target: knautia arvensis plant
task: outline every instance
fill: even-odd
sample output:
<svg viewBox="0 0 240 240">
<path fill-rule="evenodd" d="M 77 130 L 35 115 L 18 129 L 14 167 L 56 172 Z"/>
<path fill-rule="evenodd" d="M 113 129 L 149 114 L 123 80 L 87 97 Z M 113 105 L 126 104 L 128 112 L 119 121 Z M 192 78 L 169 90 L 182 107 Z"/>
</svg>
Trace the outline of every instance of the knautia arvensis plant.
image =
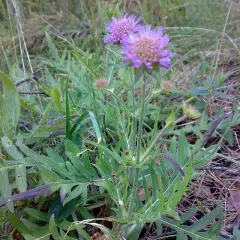
<svg viewBox="0 0 240 240">
<path fill-rule="evenodd" d="M 135 149 L 132 149 L 132 164 L 126 163 L 133 167 L 133 178 L 132 197 L 130 201 L 128 212 L 128 218 L 132 219 L 135 202 L 137 195 L 137 186 L 139 178 L 139 168 L 141 164 L 143 164 L 145 159 L 141 155 L 142 135 L 145 101 L 146 78 L 149 73 L 149 70 L 158 67 L 170 68 L 171 64 L 170 58 L 175 55 L 168 48 L 168 46 L 170 39 L 168 35 L 163 33 L 163 27 L 159 26 L 157 29 L 153 29 L 151 25 L 143 26 L 139 24 L 140 19 L 135 20 L 136 16 L 132 15 L 129 18 L 127 14 L 119 19 L 113 18 L 111 22 L 108 24 L 107 29 L 109 34 L 105 39 L 104 43 L 120 43 L 122 47 L 121 53 L 123 56 L 123 61 L 128 62 L 132 68 L 141 70 L 142 74 L 141 80 L 142 82 L 140 111 L 137 134 L 137 145 L 133 144 Z M 149 153 L 153 148 L 159 137 L 159 134 L 153 144 L 149 146 L 146 153 Z M 132 86 L 133 91 L 134 93 L 134 86 Z"/>
</svg>

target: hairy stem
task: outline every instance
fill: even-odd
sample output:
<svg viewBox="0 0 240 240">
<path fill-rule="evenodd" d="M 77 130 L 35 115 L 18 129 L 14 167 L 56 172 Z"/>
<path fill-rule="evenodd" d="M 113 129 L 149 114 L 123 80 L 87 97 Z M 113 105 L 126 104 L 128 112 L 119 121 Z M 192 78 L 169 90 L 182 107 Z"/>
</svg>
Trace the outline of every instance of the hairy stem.
<svg viewBox="0 0 240 240">
<path fill-rule="evenodd" d="M 145 160 L 152 150 L 156 145 L 160 137 L 164 134 L 168 127 L 166 126 L 164 126 L 158 133 L 155 139 L 154 139 L 149 147 L 142 156 L 141 159 L 140 163 L 143 164 L 146 162 Z M 173 125 L 175 126 L 178 123 L 184 120 L 185 118 L 186 120 L 186 116 L 184 116 L 180 118 L 175 121 Z"/>
<path fill-rule="evenodd" d="M 132 129 L 131 146 L 131 151 L 133 151 L 135 147 L 136 141 L 136 118 L 135 105 L 136 107 L 135 100 L 135 76 L 134 76 L 131 77 L 132 81 L 131 87 L 132 95 L 132 109 L 133 113 L 132 124 Z M 134 71 L 133 74 L 134 75 Z"/>
<path fill-rule="evenodd" d="M 133 181 L 132 196 L 129 207 L 128 216 L 130 218 L 132 218 L 133 213 L 133 209 L 135 201 L 137 194 L 137 187 L 139 175 L 139 167 L 141 150 L 141 145 L 142 131 L 144 114 L 145 98 L 145 92 L 146 80 L 146 76 L 144 72 L 143 78 L 141 92 L 141 106 L 139 123 L 138 130 L 137 146 L 136 157 L 136 166 L 138 166 L 134 168 L 133 177 Z"/>
</svg>

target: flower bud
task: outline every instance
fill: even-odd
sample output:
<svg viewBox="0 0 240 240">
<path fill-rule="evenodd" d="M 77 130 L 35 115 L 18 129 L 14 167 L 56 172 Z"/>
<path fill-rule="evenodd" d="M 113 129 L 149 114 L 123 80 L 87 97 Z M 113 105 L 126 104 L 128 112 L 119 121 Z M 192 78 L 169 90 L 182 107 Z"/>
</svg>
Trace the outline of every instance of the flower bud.
<svg viewBox="0 0 240 240">
<path fill-rule="evenodd" d="M 165 82 L 162 82 L 161 86 L 163 90 L 167 92 L 171 92 L 171 91 L 173 88 L 173 84 L 172 83 L 168 81 L 163 81 Z"/>
<path fill-rule="evenodd" d="M 107 80 L 105 79 L 100 79 L 95 83 L 95 87 L 98 89 L 102 89 L 105 88 L 108 84 Z"/>
<path fill-rule="evenodd" d="M 184 113 L 188 118 L 192 119 L 196 119 L 200 117 L 201 117 L 201 115 L 199 111 L 195 108 L 195 106 L 188 104 L 184 102 L 183 105 L 183 107 L 182 108 Z"/>
</svg>

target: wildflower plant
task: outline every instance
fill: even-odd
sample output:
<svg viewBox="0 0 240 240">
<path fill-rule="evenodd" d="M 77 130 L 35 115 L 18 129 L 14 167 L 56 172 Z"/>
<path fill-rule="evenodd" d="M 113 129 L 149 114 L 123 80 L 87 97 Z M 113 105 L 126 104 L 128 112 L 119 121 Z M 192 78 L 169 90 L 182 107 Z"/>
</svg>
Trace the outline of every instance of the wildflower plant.
<svg viewBox="0 0 240 240">
<path fill-rule="evenodd" d="M 181 200 L 192 177 L 193 165 L 192 161 L 196 153 L 200 150 L 199 144 L 192 150 L 182 132 L 178 142 L 174 137 L 170 146 L 170 151 L 163 147 L 163 152 L 156 149 L 162 136 L 170 129 L 174 129 L 175 125 L 185 120 L 190 115 L 186 113 L 185 107 L 182 115 L 176 120 L 177 114 L 173 111 L 166 119 L 165 124 L 161 130 L 157 131 L 157 128 L 149 143 L 143 145 L 143 138 L 144 120 L 146 116 L 146 105 L 152 100 L 151 96 L 146 99 L 146 89 L 152 89 L 152 69 L 162 72 L 162 68 L 171 68 L 171 58 L 175 55 L 169 48 L 170 36 L 164 33 L 164 28 L 160 26 L 155 29 L 150 25 L 143 26 L 139 25 L 133 30 L 129 27 L 122 31 L 118 31 L 121 21 L 127 22 L 127 17 L 122 19 L 113 18 L 112 22 L 108 24 L 108 28 L 110 35 L 105 39 L 104 43 L 120 43 L 122 48 L 120 52 L 122 55 L 122 59 L 127 65 L 133 74 L 131 84 L 132 104 L 131 113 L 127 113 L 130 117 L 131 124 L 129 144 L 127 143 L 127 150 L 122 155 L 121 159 L 117 160 L 125 170 L 124 178 L 128 179 L 128 184 L 125 185 L 125 191 L 120 189 L 121 180 L 117 179 L 117 185 L 115 185 L 117 197 L 115 203 L 120 208 L 116 211 L 121 222 L 129 223 L 123 227 L 122 234 L 126 237 L 131 235 L 131 231 L 136 231 L 142 223 L 155 221 L 159 223 L 178 228 L 180 219 L 180 215 L 174 209 Z M 174 90 L 172 83 L 163 80 L 161 89 L 154 92 L 158 94 L 167 94 Z M 136 85 L 141 86 L 141 97 L 140 104 L 136 102 L 135 90 Z M 194 236 L 196 232 L 187 234 L 184 229 L 180 234 L 179 232 L 179 239 L 185 239 L 187 235 Z M 156 162 L 156 152 L 159 156 L 160 160 L 160 167 Z M 175 171 L 171 177 L 167 172 L 167 168 Z M 171 216 L 174 220 L 170 222 L 166 215 Z M 151 186 L 152 192 L 150 196 L 149 189 L 149 181 Z M 145 204 L 140 203 L 139 199 L 145 200 Z M 201 116 L 195 114 L 194 116 L 195 120 Z M 111 192 L 115 191 L 111 188 L 106 188 Z M 214 219 L 213 214 L 208 214 Z M 139 238 L 136 234 L 134 239 Z M 135 24 L 129 24 L 129 26 L 133 26 Z M 97 146 L 103 150 L 102 146 Z M 127 26 L 126 23 L 121 26 Z M 217 223 L 220 226 L 222 222 Z"/>
<path fill-rule="evenodd" d="M 23 221 L 16 221 L 12 213 L 11 217 L 12 221 L 27 239 L 40 239 L 43 231 L 46 236 L 52 235 L 54 239 L 78 238 L 91 239 L 85 230 L 88 225 L 100 229 L 105 239 L 128 239 L 137 240 L 145 223 L 155 223 L 157 233 L 161 233 L 166 226 L 176 231 L 177 239 L 200 239 L 206 240 L 215 239 L 221 230 L 222 215 L 219 205 L 200 220 L 189 226 L 185 223 L 197 213 L 198 209 L 194 208 L 183 214 L 177 207 L 186 193 L 189 182 L 196 174 L 196 168 L 204 166 L 212 160 L 220 146 L 204 146 L 208 138 L 225 118 L 218 119 L 212 124 L 204 128 L 205 134 L 200 133 L 199 126 L 195 128 L 199 138 L 194 144 L 190 144 L 185 135 L 188 129 L 175 127 L 188 119 L 194 119 L 193 123 L 202 117 L 201 112 L 193 106 L 197 97 L 179 90 L 171 80 L 163 78 L 156 80 L 153 71 L 163 73 L 166 68 L 170 70 L 174 54 L 170 49 L 170 37 L 164 32 L 164 27 L 140 26 L 140 18 L 126 14 L 118 19 L 114 17 L 107 27 L 108 34 L 103 42 L 107 45 L 106 71 L 102 65 L 98 53 L 90 55 L 81 51 L 73 44 L 74 52 L 68 54 L 64 51 L 61 58 L 51 38 L 47 35 L 48 44 L 53 58 L 48 62 L 50 71 L 46 68 L 46 78 L 51 89 L 46 92 L 51 100 L 45 110 L 38 126 L 15 142 L 12 131 L 8 136 L 4 131 L 11 121 L 11 117 L 15 116 L 14 125 L 9 126 L 14 130 L 18 127 L 15 123 L 19 117 L 19 106 L 4 96 L 0 100 L 3 113 L 7 114 L 0 123 L 0 131 L 2 146 L 8 158 L 14 159 L 17 165 L 9 166 L 17 172 L 13 185 L 7 178 L 12 172 L 5 168 L 0 169 L 4 183 L 0 188 L 1 197 L 0 206 L 5 205 L 13 212 L 15 206 L 12 202 L 36 197 L 51 196 L 50 206 L 46 214 L 30 207 L 25 209 Z M 39 132 L 38 140 L 44 131 L 55 138 L 62 142 L 54 148 L 50 147 L 36 151 L 29 148 L 28 141 L 33 142 L 32 136 Z M 98 220 L 114 222 L 112 230 L 94 220 L 94 212 L 108 204 L 112 206 L 111 211 L 105 210 L 111 218 L 98 218 Z M 3 81 L 4 92 L 8 92 L 18 100 L 17 89 L 7 76 L 0 74 Z M 40 182 L 28 184 L 27 171 L 32 176 L 36 168 L 39 173 Z M 173 102 L 170 97 L 177 92 L 185 101 Z M 40 228 L 34 222 L 33 229 L 29 229 L 29 219 L 35 219 Z M 20 192 L 11 196 L 12 191 L 16 186 Z M 117 44 L 119 48 L 109 51 L 113 44 Z M 44 205 L 41 198 L 39 209 Z M 54 82 L 54 76 L 58 76 L 58 81 Z M 65 117 L 59 115 L 65 111 Z M 6 111 L 7 105 L 11 112 Z M 61 134 L 58 139 L 55 134 Z M 56 196 L 51 195 L 54 191 Z M 7 162 L 4 158 L 3 163 Z"/>
</svg>

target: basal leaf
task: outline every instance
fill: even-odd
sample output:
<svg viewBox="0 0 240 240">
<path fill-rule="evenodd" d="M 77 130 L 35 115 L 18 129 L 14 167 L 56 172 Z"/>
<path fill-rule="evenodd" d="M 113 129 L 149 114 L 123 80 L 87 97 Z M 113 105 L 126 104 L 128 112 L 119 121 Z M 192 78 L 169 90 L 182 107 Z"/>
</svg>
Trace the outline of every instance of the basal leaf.
<svg viewBox="0 0 240 240">
<path fill-rule="evenodd" d="M 18 124 L 20 113 L 20 104 L 18 92 L 16 87 L 12 80 L 4 73 L 0 71 L 0 79 L 2 80 L 3 86 L 3 95 L 0 96 L 0 105 L 3 105 L 0 107 L 0 111 L 4 114 L 0 116 L 4 118 L 1 120 L 2 124 L 0 126 L 5 133 L 9 133 L 7 135 L 11 137 L 15 130 Z M 7 110 L 5 113 L 3 113 L 4 109 Z M 3 121 L 7 121 L 4 123 L 3 125 Z M 5 129 L 2 128 L 5 127 Z"/>
</svg>

